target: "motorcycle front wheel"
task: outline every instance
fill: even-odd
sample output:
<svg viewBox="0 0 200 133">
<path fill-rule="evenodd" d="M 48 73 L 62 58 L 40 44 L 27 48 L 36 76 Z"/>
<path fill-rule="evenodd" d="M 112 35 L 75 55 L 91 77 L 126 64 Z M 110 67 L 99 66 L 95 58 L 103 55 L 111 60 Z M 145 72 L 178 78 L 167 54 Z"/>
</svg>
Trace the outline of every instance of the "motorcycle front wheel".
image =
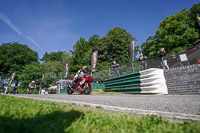
<svg viewBox="0 0 200 133">
<path fill-rule="evenodd" d="M 90 83 L 89 83 L 87 88 L 86 85 L 84 85 L 83 90 L 83 91 L 85 95 L 89 95 L 92 91 L 92 84 Z"/>
<path fill-rule="evenodd" d="M 68 95 L 73 94 L 73 91 L 71 90 L 71 86 L 68 86 L 67 89 L 67 93 Z"/>
</svg>

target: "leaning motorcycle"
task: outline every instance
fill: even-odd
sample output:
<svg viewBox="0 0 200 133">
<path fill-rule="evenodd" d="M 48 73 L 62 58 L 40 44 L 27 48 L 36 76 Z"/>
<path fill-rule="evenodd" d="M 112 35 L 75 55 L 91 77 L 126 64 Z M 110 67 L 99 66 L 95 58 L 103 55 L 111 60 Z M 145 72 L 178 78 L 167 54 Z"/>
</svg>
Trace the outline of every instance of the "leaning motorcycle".
<svg viewBox="0 0 200 133">
<path fill-rule="evenodd" d="M 93 80 L 91 76 L 87 74 L 86 74 L 82 77 L 80 77 L 76 84 L 77 84 L 77 87 L 74 87 L 76 86 L 72 83 L 74 82 L 69 83 L 68 87 L 67 88 L 67 94 L 73 94 L 73 92 L 78 92 L 82 94 L 89 95 L 92 91 L 92 84 L 91 84 Z M 75 78 L 71 78 L 71 81 L 75 80 L 73 79 Z"/>
</svg>

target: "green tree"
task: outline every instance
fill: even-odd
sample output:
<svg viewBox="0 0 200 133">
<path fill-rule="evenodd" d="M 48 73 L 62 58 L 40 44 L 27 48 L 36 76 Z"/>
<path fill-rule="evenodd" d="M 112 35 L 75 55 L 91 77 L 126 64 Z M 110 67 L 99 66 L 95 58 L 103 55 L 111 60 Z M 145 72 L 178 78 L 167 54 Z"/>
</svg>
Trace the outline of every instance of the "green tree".
<svg viewBox="0 0 200 133">
<path fill-rule="evenodd" d="M 180 51 L 189 47 L 190 47 L 199 40 L 200 37 L 199 32 L 199 27 L 197 28 L 196 14 L 199 10 L 200 8 L 200 4 L 198 4 L 193 6 L 190 10 L 184 9 L 174 15 L 171 15 L 167 17 L 167 18 L 160 22 L 160 25 L 156 32 L 156 35 L 152 36 L 149 37 L 146 42 L 141 45 L 142 50 L 145 55 L 147 55 L 151 56 L 156 55 L 160 48 L 164 47 L 167 52 L 172 51 Z"/>
<path fill-rule="evenodd" d="M 86 56 L 87 51 L 90 50 L 91 50 L 91 49 L 88 44 L 88 43 L 84 38 L 80 38 L 73 47 L 73 52 L 71 49 L 70 51 L 72 54 L 72 60 L 71 65 L 72 63 L 73 67 L 71 70 L 75 72 L 78 70 L 76 69 L 80 69 L 83 65 L 84 64 L 86 65 L 88 62 L 85 56 Z"/>
<path fill-rule="evenodd" d="M 49 84 L 53 84 L 57 81 L 62 78 L 63 71 L 64 65 L 66 62 L 70 62 L 70 53 L 66 51 L 60 51 L 56 52 L 53 52 L 48 54 L 47 52 L 44 54 L 42 59 L 40 60 L 44 61 L 43 63 L 44 67 L 45 77 L 43 82 L 46 88 L 47 87 L 49 86 Z"/>
<path fill-rule="evenodd" d="M 49 61 L 58 61 L 62 63 L 64 63 L 69 60 L 69 52 L 65 51 L 60 51 L 56 52 L 52 52 L 48 54 L 46 51 L 45 54 L 44 54 L 42 59 L 39 59 L 45 63 Z"/>
<path fill-rule="evenodd" d="M 62 74 L 64 65 L 58 61 L 48 61 L 48 62 L 44 64 L 44 68 L 45 76 L 43 83 L 44 83 L 46 87 L 49 87 L 49 84 L 55 84 L 55 82 L 62 78 Z"/>
<path fill-rule="evenodd" d="M 194 4 L 192 8 L 190 10 L 189 16 L 188 16 L 190 19 L 190 27 L 192 27 L 196 29 L 199 33 L 200 35 L 200 27 L 198 23 L 196 18 L 196 14 L 199 13 L 200 15 L 200 3 L 196 4 Z"/>
<path fill-rule="evenodd" d="M 75 72 L 83 66 L 86 65 L 90 68 L 91 60 L 91 56 L 93 51 L 98 50 L 99 54 L 98 55 L 98 62 L 97 67 L 100 71 L 100 69 L 108 68 L 113 61 L 113 60 L 117 60 L 120 63 L 130 62 L 130 42 L 134 37 L 124 29 L 117 27 L 112 30 L 108 31 L 108 32 L 105 37 L 99 38 L 99 36 L 97 35 L 92 35 L 87 42 L 84 38 L 80 38 L 73 47 L 73 50 L 69 51 L 72 53 L 72 60 L 73 68 L 70 69 L 74 72 Z M 139 49 L 138 45 L 136 48 L 136 54 Z"/>
<path fill-rule="evenodd" d="M 84 38 L 80 38 L 73 47 L 73 50 L 70 50 L 71 54 L 72 53 L 71 65 L 74 67 L 71 67 L 70 71 L 75 73 L 76 71 L 77 73 L 77 70 L 82 68 L 82 67 L 86 65 L 90 68 L 91 62 L 91 56 L 93 51 L 96 50 L 97 45 L 99 41 L 100 40 L 98 35 L 93 35 L 92 38 L 91 36 L 87 42 Z"/>
<path fill-rule="evenodd" d="M 13 42 L 15 43 L 5 43 L 0 46 L 0 75 L 3 75 L 4 78 L 8 77 L 12 72 L 17 71 L 18 73 L 19 74 L 23 69 L 25 65 L 30 64 L 33 62 L 38 62 L 38 53 L 29 48 L 27 45 L 16 43 L 18 42 Z"/>
<path fill-rule="evenodd" d="M 36 84 L 39 85 L 44 69 L 44 65 L 42 64 L 37 63 L 39 62 L 32 62 L 34 63 L 28 64 L 25 66 L 23 68 L 22 72 L 21 72 L 18 74 L 18 78 L 21 83 L 20 85 L 20 89 L 22 89 L 25 93 L 26 91 L 26 90 L 30 82 L 34 80 L 35 82 L 36 80 Z"/>
<path fill-rule="evenodd" d="M 125 30 L 121 28 L 117 27 L 112 30 L 108 31 L 108 32 L 105 37 L 101 38 L 97 45 L 98 46 L 97 49 L 99 51 L 98 62 L 99 62 L 98 65 L 104 68 L 110 66 L 114 59 L 115 60 L 121 64 L 123 64 L 131 61 L 130 52 L 130 43 L 133 38 L 134 40 L 134 37 L 129 33 Z M 137 46 L 136 45 L 135 51 L 135 55 L 136 57 L 138 50 L 139 52 L 139 47 Z"/>
</svg>

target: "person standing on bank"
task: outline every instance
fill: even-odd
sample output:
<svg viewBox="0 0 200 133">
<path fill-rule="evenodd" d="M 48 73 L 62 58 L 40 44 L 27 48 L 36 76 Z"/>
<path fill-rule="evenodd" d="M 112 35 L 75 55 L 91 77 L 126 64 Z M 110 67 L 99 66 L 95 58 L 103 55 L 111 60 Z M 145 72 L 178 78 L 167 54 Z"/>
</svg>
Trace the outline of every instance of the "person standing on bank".
<svg viewBox="0 0 200 133">
<path fill-rule="evenodd" d="M 138 60 L 139 61 L 140 61 L 141 66 L 141 70 L 146 70 L 147 69 L 147 65 L 146 61 L 147 57 L 142 54 L 144 53 L 141 52 L 139 57 Z"/>
<path fill-rule="evenodd" d="M 114 71 L 114 75 L 112 76 L 116 77 L 116 75 L 120 76 L 120 73 L 118 68 L 119 66 L 120 65 L 115 62 L 117 61 L 113 61 L 113 65 L 110 66 L 112 67 Z"/>
<path fill-rule="evenodd" d="M 36 88 L 36 84 L 35 81 L 33 81 L 29 84 L 28 88 L 29 92 L 29 94 L 32 94 L 35 88 Z"/>
<path fill-rule="evenodd" d="M 164 48 L 162 48 L 161 48 L 159 53 L 158 51 L 158 56 L 160 57 L 160 61 L 162 62 L 160 62 L 163 69 L 165 69 L 165 66 L 168 70 L 169 68 L 169 66 L 167 64 L 166 53 Z"/>
</svg>

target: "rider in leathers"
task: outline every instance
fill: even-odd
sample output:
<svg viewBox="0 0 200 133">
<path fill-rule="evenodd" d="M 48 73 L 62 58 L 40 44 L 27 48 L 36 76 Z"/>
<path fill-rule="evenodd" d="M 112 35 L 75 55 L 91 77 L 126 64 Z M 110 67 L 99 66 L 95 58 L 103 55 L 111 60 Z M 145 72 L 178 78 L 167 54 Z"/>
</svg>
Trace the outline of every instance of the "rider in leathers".
<svg viewBox="0 0 200 133">
<path fill-rule="evenodd" d="M 88 68 L 89 67 L 85 66 L 83 68 L 78 71 L 74 77 L 75 81 L 74 80 L 75 84 L 75 88 L 77 88 L 77 81 L 78 81 L 80 77 L 84 77 L 85 75 L 85 73 L 87 73 Z"/>
</svg>

